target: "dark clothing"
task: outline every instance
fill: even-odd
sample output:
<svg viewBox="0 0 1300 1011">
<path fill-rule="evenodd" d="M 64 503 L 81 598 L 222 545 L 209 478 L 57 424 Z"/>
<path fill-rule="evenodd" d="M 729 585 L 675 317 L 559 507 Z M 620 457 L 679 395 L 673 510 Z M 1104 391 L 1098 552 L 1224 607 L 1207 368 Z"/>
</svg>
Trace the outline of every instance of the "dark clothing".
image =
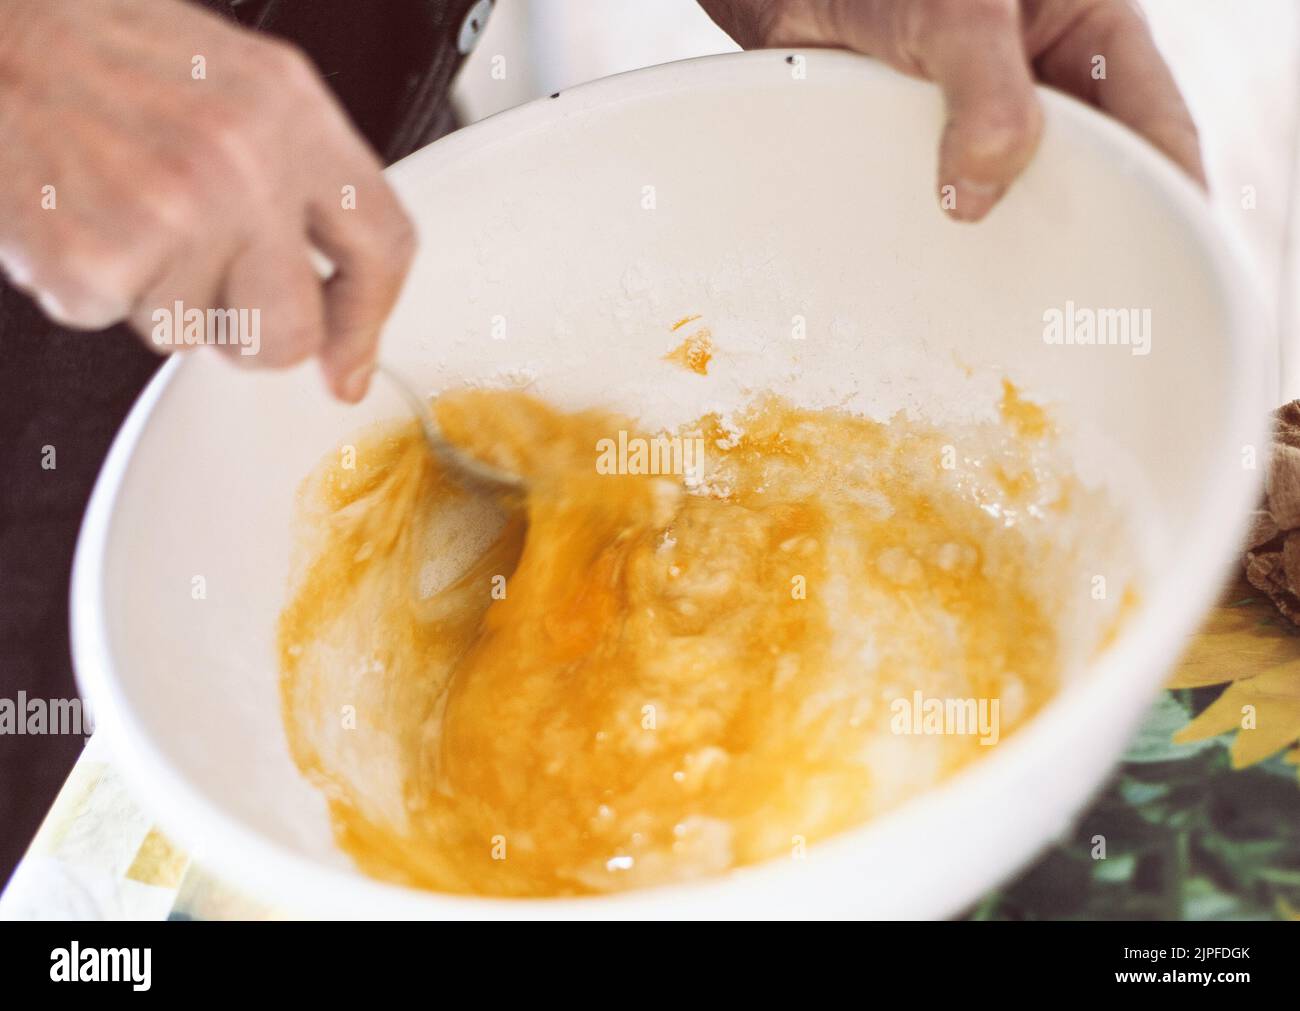
<svg viewBox="0 0 1300 1011">
<path fill-rule="evenodd" d="M 0 282 L 0 697 L 69 698 L 75 695 L 68 641 L 67 595 L 75 540 L 90 491 L 112 438 L 136 397 L 161 362 L 124 326 L 91 334 L 68 331 L 47 321 L 26 297 Z M 462 24 L 476 0 L 241 0 L 197 0 L 252 27 L 290 38 L 307 51 L 368 140 L 388 163 L 399 159 L 453 127 L 446 92 L 462 58 L 457 44 Z M 0 880 L 7 880 L 81 748 L 79 736 L 0 736 Z M 46 446 L 55 447 L 55 468 L 42 467 Z"/>
<path fill-rule="evenodd" d="M 475 6 L 474 0 L 248 0 L 236 6 L 236 16 L 249 26 L 291 39 L 306 49 L 359 128 L 386 163 L 392 163 L 449 131 L 453 125 L 450 107 L 444 97 L 462 58 L 456 45 L 461 24 Z M 224 0 L 209 0 L 209 6 L 224 6 Z"/>
</svg>

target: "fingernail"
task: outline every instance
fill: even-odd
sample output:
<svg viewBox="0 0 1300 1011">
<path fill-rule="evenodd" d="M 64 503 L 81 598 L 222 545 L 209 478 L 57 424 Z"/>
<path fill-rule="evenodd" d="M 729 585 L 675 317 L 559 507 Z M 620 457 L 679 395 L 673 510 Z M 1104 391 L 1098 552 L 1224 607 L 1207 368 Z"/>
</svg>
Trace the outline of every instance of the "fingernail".
<svg viewBox="0 0 1300 1011">
<path fill-rule="evenodd" d="M 343 383 L 342 390 L 344 398 L 353 402 L 360 401 L 366 394 L 374 367 L 373 363 L 366 363 L 354 369 L 347 375 Z"/>
<path fill-rule="evenodd" d="M 955 199 L 949 210 L 951 216 L 960 221 L 976 221 L 984 217 L 1005 193 L 1006 186 L 1001 184 L 981 182 L 964 178 L 957 179 Z"/>
</svg>

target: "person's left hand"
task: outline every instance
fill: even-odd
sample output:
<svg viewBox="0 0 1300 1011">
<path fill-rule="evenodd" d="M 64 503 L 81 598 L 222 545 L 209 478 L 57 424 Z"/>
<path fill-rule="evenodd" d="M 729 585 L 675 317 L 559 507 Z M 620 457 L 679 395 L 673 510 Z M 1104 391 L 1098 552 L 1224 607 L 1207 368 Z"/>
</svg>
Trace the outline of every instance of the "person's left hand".
<svg viewBox="0 0 1300 1011">
<path fill-rule="evenodd" d="M 879 58 L 903 72 L 937 81 L 944 91 L 949 116 L 940 147 L 939 188 L 955 186 L 954 218 L 975 221 L 985 216 L 1032 158 L 1042 131 L 1042 114 L 1033 87 L 1035 79 L 1074 95 L 1131 127 L 1171 158 L 1199 183 L 1205 183 L 1196 128 L 1169 70 L 1157 50 L 1142 13 L 1133 0 L 699 0 L 710 17 L 744 47 L 842 47 Z M 1093 71 L 1104 65 L 1102 78 Z"/>
</svg>

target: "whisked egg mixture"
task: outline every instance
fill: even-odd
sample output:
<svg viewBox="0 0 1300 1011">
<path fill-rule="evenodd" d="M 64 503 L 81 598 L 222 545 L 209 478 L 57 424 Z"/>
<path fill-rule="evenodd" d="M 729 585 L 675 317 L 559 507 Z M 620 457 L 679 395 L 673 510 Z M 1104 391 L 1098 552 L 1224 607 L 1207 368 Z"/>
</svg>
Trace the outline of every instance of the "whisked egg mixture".
<svg viewBox="0 0 1300 1011">
<path fill-rule="evenodd" d="M 635 421 L 606 411 L 563 412 L 519 392 L 472 390 L 441 396 L 435 408 L 445 435 L 472 453 L 527 480 L 526 496 L 469 491 L 438 469 L 413 422 L 379 428 L 355 443 L 355 459 L 332 454 L 302 486 L 297 586 L 280 624 L 284 721 L 295 762 L 326 794 L 338 842 L 369 875 L 429 889 L 497 896 L 597 894 L 694 878 L 802 851 L 807 844 L 868 820 L 939 782 L 1016 732 L 1112 635 L 1136 596 L 1127 576 L 1098 599 L 1090 581 L 1115 508 L 1075 478 L 1061 455 L 1051 417 L 1006 383 L 996 419 L 942 430 L 901 416 L 884 423 L 762 395 L 733 419 L 710 413 L 670 433 L 640 432 Z"/>
</svg>

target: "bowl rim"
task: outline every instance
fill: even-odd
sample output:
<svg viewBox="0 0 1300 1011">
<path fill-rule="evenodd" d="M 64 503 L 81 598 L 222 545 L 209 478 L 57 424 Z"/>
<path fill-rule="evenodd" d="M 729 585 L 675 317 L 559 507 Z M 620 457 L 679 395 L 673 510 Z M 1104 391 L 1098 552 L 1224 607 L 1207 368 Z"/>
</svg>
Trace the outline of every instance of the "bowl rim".
<svg viewBox="0 0 1300 1011">
<path fill-rule="evenodd" d="M 77 681 L 127 781 L 158 822 L 210 870 L 290 915 L 368 918 L 672 918 L 767 917 L 784 914 L 781 902 L 793 896 L 817 896 L 817 915 L 845 915 L 856 907 L 843 886 L 845 873 L 870 840 L 936 816 L 951 799 L 976 789 L 994 796 L 1014 777 L 1022 755 L 1047 748 L 1066 720 L 1100 718 L 1112 691 L 1149 705 L 1185 638 L 1192 633 L 1216 594 L 1243 535 L 1260 476 L 1214 482 L 1193 508 L 1197 542 L 1171 562 L 1140 615 L 1080 682 L 1065 687 L 1024 727 L 994 752 L 879 818 L 817 843 L 815 862 L 769 861 L 703 880 L 600 896 L 530 899 L 461 896 L 402 887 L 321 862 L 262 835 L 228 812 L 171 765 L 126 703 L 111 653 L 105 606 L 105 558 L 114 507 L 141 435 L 155 412 L 175 392 L 174 381 L 188 359 L 178 354 L 162 366 L 136 401 L 111 446 L 90 498 L 77 543 L 70 589 L 71 643 Z M 1230 460 L 1245 444 L 1265 445 L 1267 414 L 1254 402 L 1264 383 L 1261 301 L 1241 236 L 1219 224 L 1205 196 L 1172 162 L 1128 129 L 1066 95 L 1039 87 L 1046 114 L 1069 124 L 1146 177 L 1199 240 L 1225 303 L 1229 327 L 1228 418 L 1216 450 Z M 394 178 L 426 174 L 442 163 L 585 112 L 668 92 L 746 83 L 769 73 L 768 63 L 798 54 L 817 64 L 817 72 L 858 73 L 894 87 L 933 88 L 855 53 L 800 48 L 718 54 L 647 67 L 578 85 L 556 96 L 539 98 L 467 126 L 387 169 Z M 1009 847 L 996 879 L 942 898 L 932 895 L 924 915 L 950 915 L 1016 870 L 1039 846 Z"/>
</svg>

